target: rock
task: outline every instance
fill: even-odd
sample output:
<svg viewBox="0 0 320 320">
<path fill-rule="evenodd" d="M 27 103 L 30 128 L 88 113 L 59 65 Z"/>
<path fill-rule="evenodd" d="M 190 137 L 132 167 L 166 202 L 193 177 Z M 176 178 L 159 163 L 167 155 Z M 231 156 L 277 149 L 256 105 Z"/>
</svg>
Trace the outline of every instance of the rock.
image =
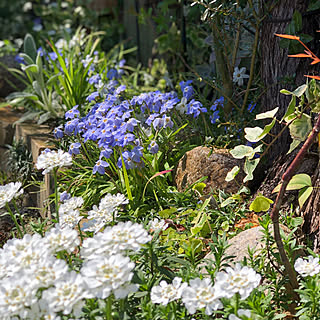
<svg viewBox="0 0 320 320">
<path fill-rule="evenodd" d="M 6 55 L 1 57 L 0 58 L 0 97 L 4 98 L 10 94 L 11 93 L 17 91 L 22 91 L 25 87 L 25 85 L 17 78 L 6 69 L 6 67 L 9 68 L 15 68 L 20 70 L 20 67 L 18 63 L 15 59 L 15 56 L 10 55 Z"/>
<path fill-rule="evenodd" d="M 206 185 L 205 189 L 203 190 L 204 194 L 209 194 L 212 190 L 221 189 L 229 193 L 236 193 L 240 187 L 234 181 L 226 182 L 225 178 L 227 174 L 233 167 L 237 165 L 241 168 L 242 161 L 233 158 L 226 149 L 213 149 L 213 153 L 211 148 L 199 146 L 187 152 L 180 160 L 176 169 L 174 181 L 179 192 L 183 192 L 186 188 L 205 176 L 209 177 L 204 182 Z M 237 181 L 242 181 L 244 175 L 241 171 L 237 177 Z"/>
<path fill-rule="evenodd" d="M 248 229 L 241 232 L 230 240 L 228 242 L 230 245 L 225 252 L 224 256 L 234 256 L 233 261 L 234 263 L 242 261 L 244 257 L 249 257 L 248 250 L 248 246 L 250 249 L 254 249 L 254 251 L 258 252 L 265 248 L 265 244 L 262 240 L 263 236 L 263 228 L 260 226 Z M 290 233 L 290 230 L 281 224 L 281 228 L 284 232 L 286 236 Z M 214 260 L 213 254 L 209 253 L 204 259 L 204 261 L 209 260 Z M 269 231 L 273 234 L 273 228 L 271 225 Z"/>
</svg>

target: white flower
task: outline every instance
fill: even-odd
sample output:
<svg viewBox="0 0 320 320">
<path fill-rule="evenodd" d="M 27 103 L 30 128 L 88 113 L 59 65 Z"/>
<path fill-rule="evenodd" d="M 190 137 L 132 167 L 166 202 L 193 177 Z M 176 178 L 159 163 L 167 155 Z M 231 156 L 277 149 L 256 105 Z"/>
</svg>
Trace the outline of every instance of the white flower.
<svg viewBox="0 0 320 320">
<path fill-rule="evenodd" d="M 65 250 L 70 253 L 80 244 L 80 242 L 77 231 L 73 229 L 68 227 L 62 228 L 58 225 L 55 226 L 55 227 L 46 232 L 45 236 L 43 240 L 43 244 L 48 246 L 53 253 Z"/>
<path fill-rule="evenodd" d="M 216 291 L 216 288 L 212 286 L 211 280 L 207 278 L 202 280 L 198 278 L 189 281 L 190 285 L 182 291 L 182 300 L 185 306 L 190 314 L 194 314 L 197 310 L 205 308 L 205 314 L 211 315 L 213 311 L 223 307 L 222 303 L 220 301 Z"/>
<path fill-rule="evenodd" d="M 23 6 L 22 10 L 24 11 L 22 12 L 26 12 L 32 9 L 32 3 L 30 2 L 26 2 Z"/>
<path fill-rule="evenodd" d="M 305 260 L 301 258 L 298 258 L 295 262 L 294 267 L 297 272 L 304 277 L 309 276 L 314 276 L 314 275 L 319 273 L 320 271 L 319 257 L 314 258 L 313 256 L 308 256 L 307 259 L 309 260 Z"/>
<path fill-rule="evenodd" d="M 71 228 L 74 228 L 82 218 L 78 209 L 82 207 L 84 201 L 82 197 L 73 197 L 63 202 L 65 203 L 60 205 L 59 210 L 59 222 L 61 227 L 63 228 L 67 226 Z"/>
<path fill-rule="evenodd" d="M 108 257 L 103 257 L 92 260 L 86 261 L 81 269 L 82 275 L 88 286 L 90 290 L 94 295 L 95 297 L 103 299 L 107 298 L 112 292 L 122 286 L 128 282 L 132 280 L 133 273 L 131 272 L 135 265 L 130 259 L 119 254 L 115 255 L 112 255 Z"/>
<path fill-rule="evenodd" d="M 28 313 L 28 308 L 37 301 L 36 293 L 37 289 L 36 287 L 32 287 L 32 282 L 28 281 L 27 277 L 22 277 L 18 274 L 13 277 L 6 278 L 0 282 L 0 318 L 2 319 L 8 316 L 20 316 L 21 319 L 25 319 Z"/>
<path fill-rule="evenodd" d="M 261 278 L 261 276 L 255 272 L 252 268 L 246 266 L 242 268 L 238 262 L 233 270 L 231 267 L 226 268 L 226 272 L 218 272 L 216 276 L 216 280 L 215 285 L 219 291 L 219 295 L 222 297 L 231 298 L 235 293 L 239 293 L 242 299 L 246 299 L 250 295 L 251 291 L 259 285 Z"/>
<path fill-rule="evenodd" d="M 67 48 L 68 44 L 66 40 L 62 38 L 60 38 L 56 43 L 55 45 L 57 49 L 60 49 Z"/>
<path fill-rule="evenodd" d="M 235 67 L 233 75 L 233 82 L 240 86 L 244 85 L 243 84 L 243 79 L 245 78 L 249 78 L 249 75 L 245 75 L 246 69 L 247 68 L 243 67 L 239 70 L 239 68 L 237 67 Z"/>
<path fill-rule="evenodd" d="M 0 187 L 0 208 L 2 208 L 13 199 L 16 198 L 23 193 L 22 184 L 19 182 L 11 182 L 11 183 L 1 186 Z"/>
<path fill-rule="evenodd" d="M 182 292 L 187 286 L 187 283 L 185 283 L 181 284 L 182 279 L 178 277 L 175 277 L 172 282 L 172 284 L 167 284 L 167 282 L 163 280 L 160 282 L 158 286 L 154 286 L 151 291 L 151 302 L 161 304 L 165 306 L 166 305 L 170 302 L 181 298 Z"/>
<path fill-rule="evenodd" d="M 84 240 L 81 250 L 81 256 L 85 258 L 90 260 L 103 255 L 107 256 L 113 254 L 123 253 L 128 251 L 132 251 L 136 252 L 139 251 L 142 245 L 150 241 L 151 237 L 143 227 L 142 225 L 136 223 L 134 224 L 130 221 L 125 223 L 121 222 L 116 225 L 112 227 L 108 227 L 101 233 L 96 234 L 93 238 L 88 238 Z"/>
<path fill-rule="evenodd" d="M 228 320 L 240 320 L 244 318 L 243 317 L 243 316 L 247 317 L 243 319 L 250 319 L 249 318 L 251 317 L 251 311 L 246 309 L 238 309 L 238 313 L 237 311 L 238 316 L 242 317 L 240 318 L 236 316 L 237 315 L 231 314 L 229 315 Z"/>
<path fill-rule="evenodd" d="M 76 273 L 75 271 L 71 271 L 63 278 L 55 282 L 54 287 L 50 287 L 49 289 L 44 291 L 42 295 L 43 299 L 45 299 L 48 304 L 50 310 L 54 312 L 61 312 L 65 315 L 70 314 L 75 307 L 78 309 L 78 303 L 82 303 L 83 299 L 92 297 L 92 295 L 88 292 L 87 287 L 81 275 Z"/>
<path fill-rule="evenodd" d="M 150 229 L 156 232 L 161 230 L 165 230 L 168 226 L 168 225 L 165 221 L 164 219 L 160 220 L 156 218 L 155 218 L 151 221 L 150 221 L 149 225 Z"/>
<path fill-rule="evenodd" d="M 107 195 L 102 198 L 99 205 L 99 209 L 109 210 L 113 212 L 118 207 L 121 205 L 126 204 L 129 202 L 128 199 L 126 199 L 124 195 L 119 193 L 115 195 L 110 194 L 108 193 Z"/>
<path fill-rule="evenodd" d="M 187 105 L 188 102 L 186 97 L 182 97 L 180 103 L 176 105 L 176 109 L 181 113 L 179 114 L 185 114 L 187 111 L 188 110 Z"/>
<path fill-rule="evenodd" d="M 58 151 L 51 150 L 46 150 L 41 153 L 37 159 L 36 165 L 35 165 L 38 170 L 44 169 L 45 170 L 41 173 L 44 174 L 48 173 L 51 171 L 55 168 L 59 168 L 72 165 L 72 158 L 70 154 L 69 153 L 59 149 Z"/>
</svg>

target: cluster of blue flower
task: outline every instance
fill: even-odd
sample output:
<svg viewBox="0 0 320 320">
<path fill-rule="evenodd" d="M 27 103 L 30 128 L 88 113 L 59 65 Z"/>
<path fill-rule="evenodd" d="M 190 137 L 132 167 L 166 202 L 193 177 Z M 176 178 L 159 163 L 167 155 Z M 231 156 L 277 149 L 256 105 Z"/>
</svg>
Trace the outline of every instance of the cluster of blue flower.
<svg viewBox="0 0 320 320">
<path fill-rule="evenodd" d="M 106 160 L 111 158 L 116 150 L 120 155 L 117 160 L 117 164 L 120 169 L 124 162 L 126 169 L 130 169 L 143 166 L 143 152 L 148 150 L 152 154 L 159 152 L 159 146 L 154 138 L 161 129 L 171 129 L 175 126 L 172 119 L 173 111 L 177 110 L 182 114 L 191 115 L 195 118 L 208 110 L 198 101 L 193 99 L 194 91 L 190 81 L 180 83 L 183 98 L 179 99 L 177 92 L 170 92 L 162 93 L 158 91 L 143 93 L 130 99 L 125 99 L 123 94 L 126 89 L 124 85 L 117 86 L 119 82 L 115 81 L 122 75 L 116 69 L 108 72 L 109 83 L 101 90 L 96 91 L 87 96 L 87 101 L 94 104 L 88 113 L 82 119 L 77 105 L 65 114 L 66 121 L 64 128 L 59 127 L 54 130 L 55 138 L 62 138 L 64 134 L 69 135 L 81 135 L 83 142 L 94 141 L 100 149 L 100 156 L 93 169 L 93 173 L 104 174 L 109 164 Z M 81 145 L 78 141 L 70 145 L 69 154 L 79 154 Z M 101 81 L 98 75 L 93 75 L 88 81 L 93 84 Z M 216 117 L 219 110 L 216 110 Z M 224 101 L 220 101 L 221 106 Z"/>
</svg>

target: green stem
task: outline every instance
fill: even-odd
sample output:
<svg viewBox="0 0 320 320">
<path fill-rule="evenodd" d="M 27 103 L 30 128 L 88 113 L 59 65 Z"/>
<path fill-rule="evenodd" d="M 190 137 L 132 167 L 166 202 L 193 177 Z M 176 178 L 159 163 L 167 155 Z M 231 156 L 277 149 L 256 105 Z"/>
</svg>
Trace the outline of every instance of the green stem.
<svg viewBox="0 0 320 320">
<path fill-rule="evenodd" d="M 22 237 L 23 239 L 23 232 L 22 232 L 20 227 L 17 221 L 15 216 L 10 208 L 8 203 L 6 203 L 6 207 L 11 217 L 14 222 L 17 229 L 18 233 L 21 239 Z"/>
<path fill-rule="evenodd" d="M 54 182 L 54 186 L 55 202 L 55 206 L 57 222 L 59 223 L 59 199 L 58 192 L 57 175 L 57 169 L 56 167 L 53 171 Z"/>
<path fill-rule="evenodd" d="M 110 295 L 107 300 L 106 307 L 106 319 L 108 320 L 112 320 L 112 295 Z"/>
<path fill-rule="evenodd" d="M 13 199 L 13 204 L 16 211 L 19 216 L 19 219 L 23 229 L 23 233 L 26 234 L 25 224 L 24 223 L 23 218 L 20 212 L 20 211 L 17 206 L 15 199 Z"/>
</svg>

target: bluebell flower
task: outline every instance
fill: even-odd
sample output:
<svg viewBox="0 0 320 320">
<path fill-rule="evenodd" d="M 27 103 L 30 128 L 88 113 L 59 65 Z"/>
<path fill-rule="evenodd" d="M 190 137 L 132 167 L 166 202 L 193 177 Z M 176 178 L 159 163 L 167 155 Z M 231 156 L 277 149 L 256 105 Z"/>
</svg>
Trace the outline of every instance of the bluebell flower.
<svg viewBox="0 0 320 320">
<path fill-rule="evenodd" d="M 110 68 L 112 69 L 109 69 L 107 73 L 107 77 L 109 80 L 113 80 L 118 78 L 118 73 L 116 69 Z"/>
<path fill-rule="evenodd" d="M 192 97 L 194 93 L 194 90 L 192 86 L 185 86 L 183 92 L 183 97 L 184 97 L 188 100 L 190 100 Z"/>
<path fill-rule="evenodd" d="M 25 64 L 24 58 L 19 55 L 21 54 L 19 54 L 15 56 L 15 61 L 20 64 Z"/>
<path fill-rule="evenodd" d="M 37 50 L 37 55 L 38 53 L 41 57 L 45 55 L 45 53 L 44 49 L 40 46 Z"/>
<path fill-rule="evenodd" d="M 155 142 L 157 141 L 152 140 L 154 141 L 151 141 L 148 147 L 149 152 L 153 154 L 157 153 L 159 151 L 159 147 L 157 143 Z"/>
<path fill-rule="evenodd" d="M 99 159 L 96 163 L 93 169 L 93 174 L 95 174 L 97 172 L 101 174 L 101 175 L 105 174 L 105 168 L 109 166 L 108 162 L 107 162 L 103 160 Z"/>
<path fill-rule="evenodd" d="M 104 157 L 107 159 L 110 158 L 113 153 L 113 150 L 110 148 L 107 148 L 103 149 L 100 153 L 100 158 L 101 160 L 103 156 Z"/>
<path fill-rule="evenodd" d="M 62 129 L 62 126 L 60 126 L 56 127 L 53 131 L 53 134 L 56 140 L 57 139 L 61 139 L 64 135 L 64 133 Z"/>
<path fill-rule="evenodd" d="M 181 81 L 179 84 L 182 92 L 184 92 L 185 87 L 190 85 L 193 81 L 192 80 L 188 80 L 186 81 Z"/>
<path fill-rule="evenodd" d="M 139 163 L 141 162 L 141 158 L 143 155 L 143 147 L 139 146 L 135 146 L 132 150 L 132 158 L 134 162 Z"/>
<path fill-rule="evenodd" d="M 155 119 L 160 115 L 158 113 L 154 113 L 152 114 L 146 119 L 145 123 L 149 126 L 151 126 L 151 124 L 154 120 Z"/>
<path fill-rule="evenodd" d="M 65 191 L 61 193 L 60 196 L 60 201 L 63 202 L 70 199 L 71 197 L 71 195 Z"/>
<path fill-rule="evenodd" d="M 78 109 L 78 105 L 75 105 L 74 107 L 65 113 L 65 119 L 74 119 L 75 117 L 79 117 L 80 115 L 80 113 Z"/>
<path fill-rule="evenodd" d="M 193 115 L 194 117 L 195 118 L 199 116 L 200 112 L 207 112 L 207 109 L 202 106 L 201 102 L 197 101 L 193 99 L 192 99 L 187 106 L 187 111 L 186 113 L 190 115 Z"/>
<path fill-rule="evenodd" d="M 95 100 L 99 95 L 99 91 L 98 93 L 97 91 L 92 93 L 85 99 L 90 102 L 91 102 Z"/>
<path fill-rule="evenodd" d="M 73 131 L 75 135 L 78 133 L 77 128 L 78 123 L 79 125 L 79 120 L 80 119 L 76 118 L 74 119 L 73 119 L 67 122 L 64 127 L 64 132 L 69 135 L 73 133 Z"/>
<path fill-rule="evenodd" d="M 213 113 L 210 117 L 210 120 L 212 124 L 215 124 L 218 119 L 220 119 L 219 112 L 219 110 L 218 110 L 214 112 Z"/>
<path fill-rule="evenodd" d="M 92 76 L 88 79 L 89 84 L 97 84 L 101 78 L 99 74 L 96 74 Z"/>
<path fill-rule="evenodd" d="M 77 142 L 76 143 L 72 143 L 69 147 L 69 152 L 68 150 L 69 154 L 73 155 L 71 154 L 80 154 L 80 151 L 81 143 Z"/>
<path fill-rule="evenodd" d="M 52 52 L 48 53 L 49 58 L 53 61 L 55 61 L 58 57 L 56 53 L 57 52 Z"/>
<path fill-rule="evenodd" d="M 114 95 L 118 95 L 122 92 L 125 91 L 126 87 L 125 85 L 121 85 L 114 91 Z"/>
<path fill-rule="evenodd" d="M 118 167 L 121 168 L 122 168 L 122 158 L 124 158 L 123 159 L 126 169 L 131 169 L 135 168 L 135 164 L 132 158 L 132 152 L 128 151 L 124 151 L 122 154 L 122 157 L 120 156 L 117 162 Z"/>
</svg>

